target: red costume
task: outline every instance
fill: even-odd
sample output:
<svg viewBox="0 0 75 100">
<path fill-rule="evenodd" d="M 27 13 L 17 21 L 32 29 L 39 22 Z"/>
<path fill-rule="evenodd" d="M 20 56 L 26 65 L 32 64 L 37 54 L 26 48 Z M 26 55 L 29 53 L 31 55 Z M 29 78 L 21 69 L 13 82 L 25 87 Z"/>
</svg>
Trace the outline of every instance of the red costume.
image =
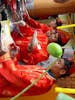
<svg viewBox="0 0 75 100">
<path fill-rule="evenodd" d="M 4 54 L 4 55 L 0 57 L 0 96 L 13 96 L 17 94 L 19 92 L 24 88 L 30 84 L 32 83 L 32 81 L 39 77 L 46 69 L 38 66 L 32 65 L 28 65 L 24 66 L 15 64 L 17 65 L 15 65 L 11 59 L 9 55 L 9 53 L 8 53 Z M 23 95 L 37 95 L 42 94 L 48 91 L 51 87 L 54 81 L 54 80 L 47 72 L 46 75 L 41 78 L 37 83 L 38 84 L 36 84 Z"/>
<path fill-rule="evenodd" d="M 17 32 L 12 32 L 12 36 L 16 44 L 16 45 L 20 47 L 20 60 L 24 61 L 26 64 L 37 64 L 39 62 L 46 60 L 48 58 L 48 54 L 46 49 L 48 44 L 48 39 L 46 35 L 39 29 L 36 30 L 37 32 L 37 36 L 35 38 L 38 40 L 33 40 L 33 42 L 38 41 L 38 45 L 41 47 L 39 49 L 36 44 L 33 49 L 34 50 L 28 51 L 28 47 L 31 42 L 32 42 L 33 36 L 35 34 L 35 29 L 30 27 L 31 26 L 27 25 L 25 26 L 20 26 L 20 31 L 23 35 L 25 37 L 21 37 Z"/>
<path fill-rule="evenodd" d="M 57 29 L 59 30 L 57 30 L 58 34 L 60 40 L 57 42 L 62 42 L 59 44 L 64 45 L 69 41 L 71 37 L 71 33 L 61 30 Z"/>
<path fill-rule="evenodd" d="M 29 18 L 25 15 L 24 18 L 25 20 L 30 26 L 35 28 L 36 29 L 40 29 L 45 33 L 48 31 L 54 29 L 52 27 L 48 27 L 48 25 L 44 24 L 34 20 L 35 19 Z"/>
</svg>

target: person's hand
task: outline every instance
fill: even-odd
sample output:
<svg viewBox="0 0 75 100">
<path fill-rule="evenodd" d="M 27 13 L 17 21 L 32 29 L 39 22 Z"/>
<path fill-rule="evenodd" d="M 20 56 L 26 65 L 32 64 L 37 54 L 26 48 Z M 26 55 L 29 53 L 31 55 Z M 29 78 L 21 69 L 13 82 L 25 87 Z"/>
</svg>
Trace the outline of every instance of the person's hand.
<svg viewBox="0 0 75 100">
<path fill-rule="evenodd" d="M 14 58 L 19 52 L 20 48 L 17 46 L 12 45 L 11 47 L 10 45 L 10 52 L 11 58 Z"/>
</svg>

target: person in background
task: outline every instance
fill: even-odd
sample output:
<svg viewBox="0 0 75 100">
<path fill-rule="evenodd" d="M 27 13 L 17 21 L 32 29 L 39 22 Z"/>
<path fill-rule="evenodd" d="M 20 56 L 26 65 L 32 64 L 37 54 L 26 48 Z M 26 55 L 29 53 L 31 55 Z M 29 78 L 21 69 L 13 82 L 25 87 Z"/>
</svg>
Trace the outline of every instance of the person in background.
<svg viewBox="0 0 75 100">
<path fill-rule="evenodd" d="M 46 34 L 48 38 L 48 43 L 55 42 L 57 43 L 58 41 L 58 33 L 53 29 L 54 30 L 50 30 L 46 32 Z"/>
<path fill-rule="evenodd" d="M 61 26 L 63 23 L 59 17 L 58 16 L 54 16 L 56 17 L 52 17 L 54 18 L 50 21 L 49 26 L 49 27 L 53 27 L 53 29 L 46 32 L 47 36 L 48 36 L 49 42 L 55 42 L 61 45 L 62 46 L 66 44 L 70 39 L 71 37 L 71 33 L 69 32 L 67 32 L 63 30 L 57 29 L 57 26 Z"/>
<path fill-rule="evenodd" d="M 57 14 L 56 16 L 52 16 L 51 20 L 49 24 L 49 26 L 54 28 L 55 30 L 57 26 L 62 26 L 63 22 L 62 21 Z"/>
<path fill-rule="evenodd" d="M 71 69 L 72 68 L 74 63 L 71 57 L 71 59 L 69 58 L 70 59 L 66 58 L 62 58 L 64 57 L 61 58 L 57 61 L 55 63 L 51 68 L 49 71 L 49 73 L 53 74 L 53 76 L 57 77 L 55 78 L 60 78 L 58 77 L 69 75 L 71 73 L 69 73 Z M 45 68 L 46 68 L 52 64 L 50 63 L 52 63 L 57 59 L 55 57 L 51 56 L 50 56 L 48 60 L 43 62 L 38 63 L 37 65 L 41 66 Z"/>
<path fill-rule="evenodd" d="M 55 42 L 61 45 L 62 46 L 66 44 L 70 39 L 71 35 L 70 36 L 70 32 L 67 32 L 63 30 L 57 29 L 57 26 L 62 26 L 64 22 L 62 21 L 58 15 L 51 17 L 51 20 L 48 26 L 51 27 L 52 27 L 52 29 L 47 31 L 46 34 L 48 36 L 49 44 L 51 42 Z"/>
<path fill-rule="evenodd" d="M 56 25 L 58 26 L 62 26 L 63 23 L 59 17 L 56 17 Z"/>
<path fill-rule="evenodd" d="M 73 66 L 73 64 L 74 64 L 72 60 L 66 59 L 64 58 L 60 58 L 62 59 L 58 59 L 60 60 L 55 63 L 55 64 L 51 69 L 51 70 L 57 77 L 58 78 L 59 77 L 63 77 L 67 75 L 70 75 L 70 71 Z"/>
</svg>

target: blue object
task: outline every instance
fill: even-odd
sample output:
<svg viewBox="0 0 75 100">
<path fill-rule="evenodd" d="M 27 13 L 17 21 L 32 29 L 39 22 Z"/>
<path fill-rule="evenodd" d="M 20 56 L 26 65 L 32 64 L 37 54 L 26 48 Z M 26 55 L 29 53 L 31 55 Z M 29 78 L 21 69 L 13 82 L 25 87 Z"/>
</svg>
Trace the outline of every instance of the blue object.
<svg viewBox="0 0 75 100">
<path fill-rule="evenodd" d="M 56 96 L 56 100 L 75 100 L 75 99 L 63 93 L 59 93 L 57 97 Z"/>
</svg>

